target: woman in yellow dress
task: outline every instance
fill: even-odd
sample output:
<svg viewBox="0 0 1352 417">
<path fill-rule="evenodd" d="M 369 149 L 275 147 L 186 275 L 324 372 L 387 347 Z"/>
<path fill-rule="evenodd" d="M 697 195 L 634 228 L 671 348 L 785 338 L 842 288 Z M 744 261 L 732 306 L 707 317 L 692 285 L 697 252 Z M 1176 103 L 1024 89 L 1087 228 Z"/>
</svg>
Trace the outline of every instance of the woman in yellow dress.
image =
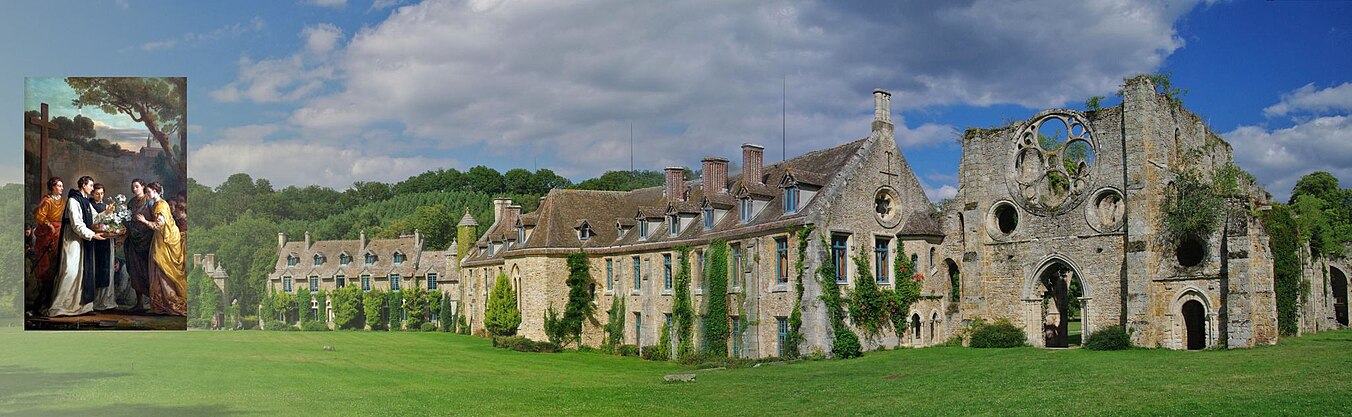
<svg viewBox="0 0 1352 417">
<path fill-rule="evenodd" d="M 145 186 L 147 196 L 153 201 L 152 218 L 148 219 L 142 214 L 136 214 L 136 220 L 154 230 L 150 251 L 152 261 L 149 266 L 150 311 L 155 314 L 186 316 L 186 275 L 181 237 L 168 203 L 160 197 L 164 187 L 158 182 L 153 182 Z"/>
</svg>

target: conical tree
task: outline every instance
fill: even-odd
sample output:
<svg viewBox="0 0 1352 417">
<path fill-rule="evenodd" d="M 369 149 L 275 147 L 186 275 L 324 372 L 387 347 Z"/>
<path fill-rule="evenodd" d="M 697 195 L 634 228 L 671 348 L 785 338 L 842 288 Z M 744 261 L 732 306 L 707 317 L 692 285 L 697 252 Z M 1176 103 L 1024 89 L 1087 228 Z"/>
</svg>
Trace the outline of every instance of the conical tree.
<svg viewBox="0 0 1352 417">
<path fill-rule="evenodd" d="M 508 336 L 515 335 L 521 323 L 521 314 L 517 307 L 517 297 L 506 275 L 500 273 L 496 279 L 487 303 L 484 320 L 485 328 L 493 336 Z"/>
</svg>

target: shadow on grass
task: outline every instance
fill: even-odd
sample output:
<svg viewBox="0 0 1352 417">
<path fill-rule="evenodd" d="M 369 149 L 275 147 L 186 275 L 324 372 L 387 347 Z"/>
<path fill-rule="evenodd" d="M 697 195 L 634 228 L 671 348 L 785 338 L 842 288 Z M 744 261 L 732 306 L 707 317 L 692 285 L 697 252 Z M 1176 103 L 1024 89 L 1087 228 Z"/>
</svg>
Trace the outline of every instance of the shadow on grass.
<svg viewBox="0 0 1352 417">
<path fill-rule="evenodd" d="M 164 405 L 108 403 L 102 404 L 86 403 L 80 404 L 70 403 L 62 395 L 78 384 L 103 379 L 123 377 L 131 374 L 112 372 L 49 372 L 34 368 L 15 366 L 0 366 L 0 409 L 0 415 L 89 416 L 142 416 L 165 415 L 220 416 L 239 414 L 224 405 L 168 406 Z M 64 408 L 64 406 L 78 405 L 78 408 Z"/>
</svg>

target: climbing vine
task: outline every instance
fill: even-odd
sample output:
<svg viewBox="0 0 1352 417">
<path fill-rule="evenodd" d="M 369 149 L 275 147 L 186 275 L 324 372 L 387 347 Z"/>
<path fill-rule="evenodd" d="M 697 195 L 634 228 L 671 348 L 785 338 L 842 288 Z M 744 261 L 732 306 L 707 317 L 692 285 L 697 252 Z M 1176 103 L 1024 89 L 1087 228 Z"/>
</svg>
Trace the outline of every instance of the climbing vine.
<svg viewBox="0 0 1352 417">
<path fill-rule="evenodd" d="M 790 358 L 797 357 L 804 338 L 801 332 L 803 322 L 801 310 L 803 294 L 805 290 L 803 280 L 806 269 L 805 261 L 810 234 L 814 228 L 812 224 L 808 224 L 791 232 L 797 236 L 797 257 L 794 265 L 795 271 L 795 301 L 789 317 L 789 329 L 786 342 L 788 347 L 785 354 Z"/>
<path fill-rule="evenodd" d="M 845 300 L 841 295 L 841 291 L 836 281 L 836 270 L 828 252 L 824 250 L 820 259 L 829 260 L 824 262 L 817 268 L 817 279 L 823 290 L 821 297 L 833 332 L 832 355 L 837 358 L 845 359 L 862 356 L 861 346 L 858 337 L 845 322 Z M 830 247 L 822 236 L 822 248 Z"/>
<path fill-rule="evenodd" d="M 606 339 L 603 343 L 602 349 L 607 352 L 615 352 L 616 347 L 624 344 L 625 316 L 625 298 L 619 295 L 612 296 L 612 304 L 609 313 L 609 320 L 604 329 L 606 333 Z"/>
<path fill-rule="evenodd" d="M 721 358 L 726 357 L 728 352 L 727 342 L 729 334 L 727 296 L 728 284 L 727 245 L 725 241 L 717 239 L 710 244 L 708 251 L 706 279 L 708 288 L 706 311 L 703 321 L 704 329 L 704 349 L 707 356 Z"/>
<path fill-rule="evenodd" d="M 916 273 L 914 263 L 904 250 L 899 242 L 893 264 L 896 278 L 894 288 L 891 295 L 894 301 L 890 306 L 889 316 L 895 332 L 899 335 L 906 331 L 907 327 L 906 315 L 909 311 L 912 304 L 920 298 L 920 284 L 924 279 L 923 275 Z"/>
<path fill-rule="evenodd" d="M 678 344 L 676 348 L 677 357 L 683 360 L 692 356 L 694 352 L 693 327 L 694 313 L 691 298 L 691 272 L 689 266 L 689 247 L 681 246 L 676 248 L 678 252 L 678 270 L 675 282 L 673 312 L 673 318 L 676 328 Z"/>
<path fill-rule="evenodd" d="M 861 248 L 861 254 L 852 257 L 856 271 L 856 279 L 850 294 L 848 308 L 851 320 L 864 336 L 871 339 L 876 339 L 887 326 L 890 312 L 894 309 L 895 298 L 880 289 L 870 269 L 866 249 Z"/>
</svg>

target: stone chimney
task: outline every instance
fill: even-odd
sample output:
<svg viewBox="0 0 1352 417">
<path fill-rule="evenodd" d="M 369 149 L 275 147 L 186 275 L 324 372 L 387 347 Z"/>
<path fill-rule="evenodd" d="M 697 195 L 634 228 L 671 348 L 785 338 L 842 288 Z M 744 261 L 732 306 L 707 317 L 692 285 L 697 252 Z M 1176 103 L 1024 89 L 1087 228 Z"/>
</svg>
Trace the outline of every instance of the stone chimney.
<svg viewBox="0 0 1352 417">
<path fill-rule="evenodd" d="M 718 193 L 727 191 L 727 182 L 728 160 L 724 158 L 711 156 L 703 159 L 702 174 L 704 190 L 705 194 Z"/>
<path fill-rule="evenodd" d="M 676 201 L 684 201 L 685 197 L 684 168 L 680 167 L 665 167 L 665 190 L 664 194 L 669 202 Z"/>
<path fill-rule="evenodd" d="M 415 228 L 413 236 L 415 241 L 415 246 L 417 250 L 422 250 L 422 237 L 419 230 Z"/>
<path fill-rule="evenodd" d="M 202 255 L 200 254 L 194 254 L 193 257 L 193 265 L 201 266 L 202 264 Z"/>
<path fill-rule="evenodd" d="M 360 250 L 364 250 L 366 248 L 367 242 L 366 234 L 365 234 L 364 230 L 360 230 L 359 243 L 359 248 Z"/>
<path fill-rule="evenodd" d="M 505 217 L 507 208 L 511 204 L 511 200 L 507 198 L 496 198 L 493 200 L 494 210 L 494 225 L 498 224 Z"/>
<path fill-rule="evenodd" d="M 873 123 L 873 131 L 879 131 L 884 129 L 891 130 L 892 126 L 890 115 L 890 104 L 891 94 L 885 90 L 879 89 L 873 90 L 875 113 Z"/>
<path fill-rule="evenodd" d="M 304 234 L 304 249 L 308 251 L 310 249 L 311 245 L 311 238 L 310 234 L 307 230 Z"/>
<path fill-rule="evenodd" d="M 203 256 L 202 263 L 203 269 L 206 271 L 213 271 L 215 268 L 214 258 L 214 254 L 207 254 Z"/>
<path fill-rule="evenodd" d="M 513 204 L 507 206 L 504 212 L 504 216 L 503 220 L 506 226 L 510 227 L 514 226 L 517 220 L 520 216 L 522 211 L 522 207 L 518 205 Z"/>
<path fill-rule="evenodd" d="M 286 236 L 284 232 L 280 232 L 277 234 L 278 240 L 278 245 L 279 249 L 285 246 L 287 240 Z"/>
<path fill-rule="evenodd" d="M 762 181 L 763 167 L 763 155 L 764 147 L 759 145 L 747 143 L 742 145 L 743 155 L 743 180 L 752 184 L 760 184 Z"/>
</svg>

